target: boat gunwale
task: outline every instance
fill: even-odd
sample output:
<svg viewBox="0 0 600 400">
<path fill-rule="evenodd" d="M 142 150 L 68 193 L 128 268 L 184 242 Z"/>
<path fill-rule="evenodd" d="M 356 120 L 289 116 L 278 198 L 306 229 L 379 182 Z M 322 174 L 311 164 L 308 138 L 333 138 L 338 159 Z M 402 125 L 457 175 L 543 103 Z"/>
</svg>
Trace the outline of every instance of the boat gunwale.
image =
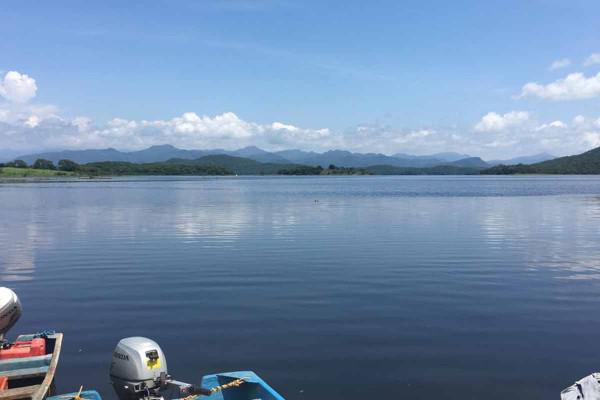
<svg viewBox="0 0 600 400">
<path fill-rule="evenodd" d="M 21 399 L 42 400 L 46 397 L 54 381 L 54 378 L 59 361 L 62 344 L 63 334 L 61 333 L 55 333 L 47 336 L 47 338 L 54 341 L 54 345 L 51 353 L 45 355 L 52 354 L 48 368 L 43 380 L 40 384 L 31 385 L 9 389 L 0 392 L 0 399 L 15 400 Z M 11 378 L 11 380 L 19 378 L 16 376 Z M 34 356 L 40 358 L 45 356 Z"/>
</svg>

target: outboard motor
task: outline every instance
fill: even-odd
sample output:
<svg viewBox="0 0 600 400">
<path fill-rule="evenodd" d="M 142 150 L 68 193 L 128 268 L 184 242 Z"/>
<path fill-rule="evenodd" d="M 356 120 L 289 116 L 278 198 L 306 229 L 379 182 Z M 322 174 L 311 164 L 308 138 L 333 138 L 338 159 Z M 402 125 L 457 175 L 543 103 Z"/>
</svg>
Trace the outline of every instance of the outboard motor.
<svg viewBox="0 0 600 400">
<path fill-rule="evenodd" d="M 4 340 L 4 335 L 13 327 L 20 317 L 22 312 L 22 306 L 15 292 L 8 288 L 4 287 L 0 287 L 0 341 Z"/>
<path fill-rule="evenodd" d="M 161 400 L 178 399 L 193 395 L 211 395 L 210 391 L 197 386 L 174 380 L 168 375 L 167 364 L 164 354 L 158 344 L 150 339 L 142 337 L 130 337 L 120 340 L 113 353 L 110 374 L 111 380 L 116 393 L 120 400 Z"/>
</svg>

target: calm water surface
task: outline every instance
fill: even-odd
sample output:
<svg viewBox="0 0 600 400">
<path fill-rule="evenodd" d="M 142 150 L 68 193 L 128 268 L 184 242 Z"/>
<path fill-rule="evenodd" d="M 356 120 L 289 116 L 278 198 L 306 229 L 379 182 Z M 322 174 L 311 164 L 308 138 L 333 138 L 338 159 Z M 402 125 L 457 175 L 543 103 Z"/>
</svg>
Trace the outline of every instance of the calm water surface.
<svg viewBox="0 0 600 400">
<path fill-rule="evenodd" d="M 155 339 L 165 350 L 171 373 L 180 379 L 198 382 L 204 373 L 252 368 L 289 399 L 364 399 L 368 398 L 445 399 L 558 399 L 560 389 L 600 367 L 600 177 L 300 177 L 296 178 L 202 178 L 124 179 L 103 182 L 0 184 L 0 283 L 18 291 L 26 311 L 13 333 L 52 328 L 67 334 L 57 382 L 59 391 L 75 390 L 81 384 L 99 389 L 106 398 L 115 398 L 107 378 L 112 349 L 121 337 L 140 334 Z"/>
</svg>

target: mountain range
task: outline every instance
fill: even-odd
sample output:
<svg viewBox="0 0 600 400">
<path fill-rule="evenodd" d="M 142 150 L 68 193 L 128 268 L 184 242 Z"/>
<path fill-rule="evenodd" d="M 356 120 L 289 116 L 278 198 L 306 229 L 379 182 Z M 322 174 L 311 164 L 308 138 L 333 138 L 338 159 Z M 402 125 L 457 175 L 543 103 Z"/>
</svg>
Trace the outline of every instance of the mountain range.
<svg viewBox="0 0 600 400">
<path fill-rule="evenodd" d="M 600 174 L 600 147 L 599 147 L 577 155 L 562 157 L 527 165 L 526 164 L 508 165 L 499 165 L 479 171 L 484 174 Z"/>
<path fill-rule="evenodd" d="M 481 169 L 501 164 L 528 164 L 548 160 L 555 157 L 545 153 L 508 160 L 493 160 L 487 162 L 478 157 L 473 157 L 466 154 L 448 152 L 417 156 L 403 153 L 398 153 L 390 156 L 379 153 L 357 153 L 341 150 L 332 150 L 322 153 L 294 149 L 271 152 L 252 146 L 246 147 L 236 150 L 213 149 L 207 150 L 190 150 L 180 149 L 171 145 L 166 144 L 153 146 L 139 151 L 124 152 L 112 148 L 102 149 L 76 150 L 69 150 L 23 155 L 15 158 L 23 160 L 31 165 L 39 158 L 46 159 L 56 163 L 61 159 L 68 159 L 81 164 L 105 161 L 119 161 L 137 163 L 161 162 L 173 159 L 191 160 L 211 155 L 225 155 L 250 159 L 261 163 L 284 164 L 300 164 L 312 166 L 325 166 L 334 165 L 344 167 L 364 168 L 369 166 L 384 165 L 395 167 L 425 168 L 442 165 L 449 165 L 457 167 L 479 168 Z"/>
</svg>

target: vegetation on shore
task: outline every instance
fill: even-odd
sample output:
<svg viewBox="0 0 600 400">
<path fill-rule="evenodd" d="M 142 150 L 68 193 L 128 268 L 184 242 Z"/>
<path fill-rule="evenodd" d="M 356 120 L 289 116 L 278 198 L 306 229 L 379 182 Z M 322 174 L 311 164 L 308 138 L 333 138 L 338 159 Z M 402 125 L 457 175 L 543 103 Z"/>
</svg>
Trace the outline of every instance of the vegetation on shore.
<svg viewBox="0 0 600 400">
<path fill-rule="evenodd" d="M 57 167 L 51 161 L 43 159 L 36 160 L 31 167 L 21 160 L 16 160 L 6 164 L 0 164 L 2 171 L 0 176 L 21 177 L 44 177 L 73 175 L 82 176 L 110 176 L 141 175 L 193 175 L 200 176 L 209 175 L 213 176 L 226 175 L 363 175 L 370 174 L 366 169 L 338 167 L 331 164 L 328 168 L 291 164 L 263 163 L 244 158 L 224 155 L 209 155 L 195 160 L 179 159 L 173 159 L 165 162 L 143 163 L 135 163 L 120 161 L 109 161 L 78 164 L 70 160 L 60 160 Z"/>
<path fill-rule="evenodd" d="M 431 167 L 398 167 L 387 165 L 376 165 L 365 168 L 366 170 L 375 175 L 475 175 L 479 174 L 480 170 L 479 168 L 455 166 L 453 165 L 442 165 Z"/>
<path fill-rule="evenodd" d="M 49 177 L 68 176 L 73 175 L 73 172 L 62 171 L 47 169 L 22 168 L 12 167 L 0 167 L 0 178 L 10 178 L 33 177 Z"/>
<path fill-rule="evenodd" d="M 338 167 L 332 164 L 325 168 L 318 166 L 317 167 L 300 165 L 295 167 L 281 170 L 277 174 L 284 175 L 372 175 L 368 170 L 363 168 L 343 167 Z"/>
<path fill-rule="evenodd" d="M 163 162 L 159 163 L 143 163 L 139 164 L 127 162 L 118 162 L 109 161 L 103 162 L 90 163 L 78 166 L 75 171 L 80 175 L 93 176 L 113 176 L 136 175 L 232 175 L 231 171 L 225 168 L 217 166 L 203 165 L 173 164 Z"/>
</svg>

